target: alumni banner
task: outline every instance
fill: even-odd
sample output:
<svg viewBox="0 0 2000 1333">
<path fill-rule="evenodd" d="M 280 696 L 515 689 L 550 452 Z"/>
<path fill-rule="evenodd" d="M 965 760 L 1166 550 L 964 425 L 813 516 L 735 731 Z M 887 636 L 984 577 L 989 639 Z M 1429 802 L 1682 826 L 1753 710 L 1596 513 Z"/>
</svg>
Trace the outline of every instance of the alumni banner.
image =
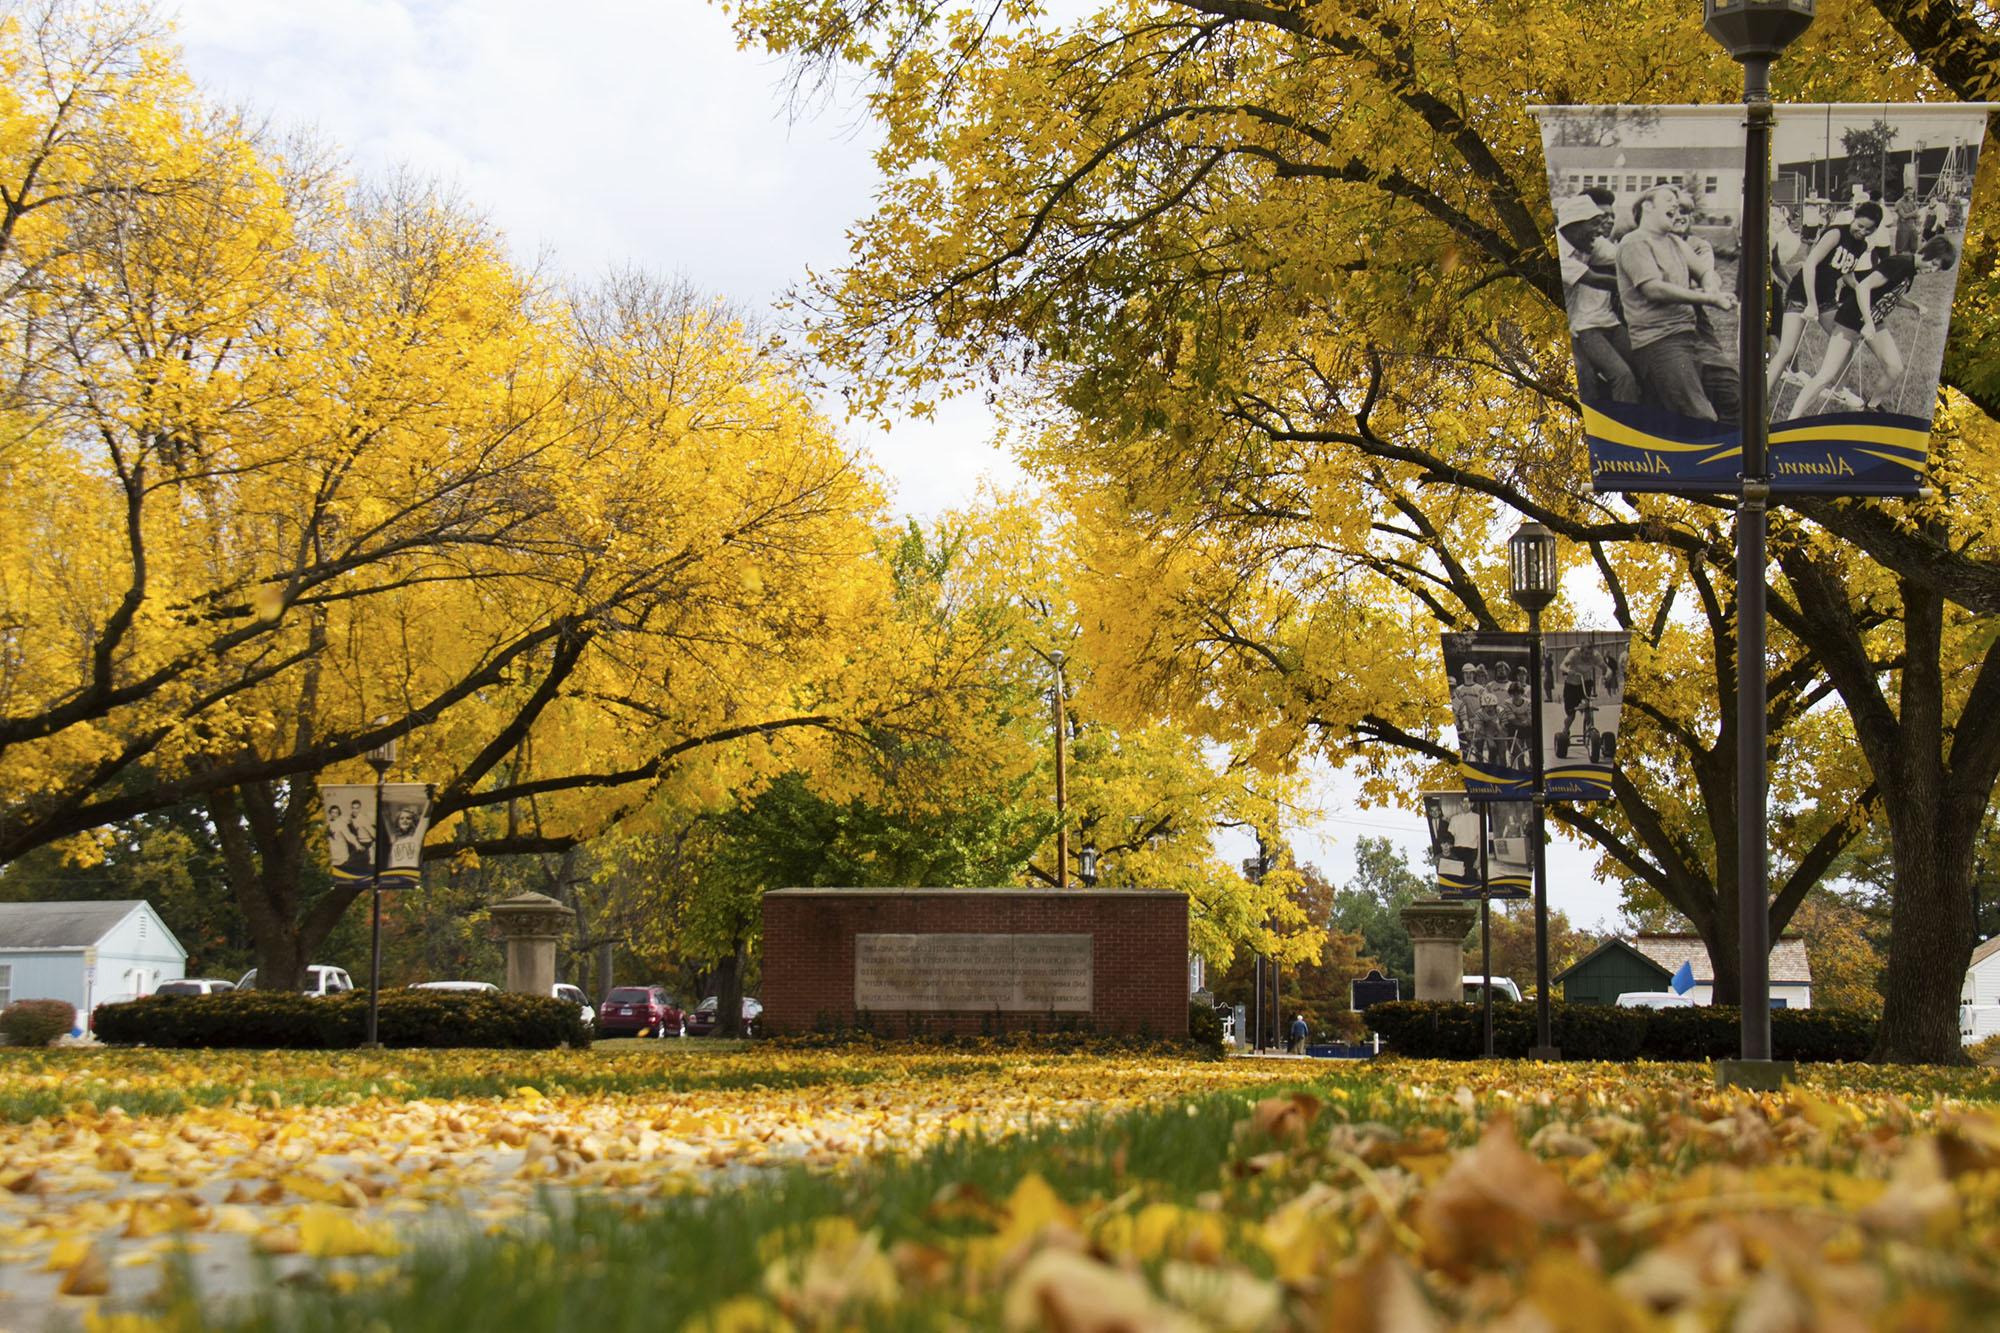
<svg viewBox="0 0 2000 1333">
<path fill-rule="evenodd" d="M 1977 159 L 1989 108 L 1986 104 L 1884 105 L 1778 105 L 1773 135 L 1766 380 L 1770 408 L 1769 461 L 1774 492 L 1910 496 L 1924 485 L 1928 440 Z M 1594 484 L 1599 491 L 1734 492 L 1742 471 L 1737 290 L 1745 149 L 1744 113 L 1740 106 L 1539 107 L 1568 319 Z"/>
<path fill-rule="evenodd" d="M 1442 653 L 1450 684 L 1450 695 L 1460 754 L 1460 769 L 1468 795 L 1478 800 L 1532 795 L 1533 776 L 1531 668 L 1528 635 L 1482 631 L 1442 633 Z"/>
<path fill-rule="evenodd" d="M 332 876 L 337 883 L 367 882 L 376 871 L 378 837 L 383 840 L 381 887 L 405 888 L 417 885 L 431 802 L 431 785 L 420 783 L 381 783 L 381 818 L 377 821 L 376 784 L 322 784 L 318 787 L 326 810 Z"/>
<path fill-rule="evenodd" d="M 1530 897 L 1532 892 L 1531 843 L 1532 802 L 1523 801 L 1477 802 L 1462 792 L 1423 793 L 1439 896 L 1449 899 L 1514 899 Z M 1483 879 L 1478 851 L 1483 810 L 1485 818 L 1486 856 Z"/>
<path fill-rule="evenodd" d="M 1611 800 L 1617 736 L 1628 665 L 1630 634 L 1624 631 L 1574 631 L 1543 634 L 1540 680 L 1543 688 L 1541 749 L 1545 796 L 1550 800 Z"/>
</svg>

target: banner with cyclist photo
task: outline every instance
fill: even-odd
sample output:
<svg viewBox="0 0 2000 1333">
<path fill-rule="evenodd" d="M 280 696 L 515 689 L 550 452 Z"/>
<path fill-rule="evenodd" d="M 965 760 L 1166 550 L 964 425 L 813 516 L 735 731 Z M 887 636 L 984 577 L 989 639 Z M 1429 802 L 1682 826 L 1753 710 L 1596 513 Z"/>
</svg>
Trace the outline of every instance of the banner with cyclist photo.
<svg viewBox="0 0 2000 1333">
<path fill-rule="evenodd" d="M 1630 636 L 1627 631 L 1547 632 L 1542 637 L 1542 756 L 1545 795 L 1550 799 L 1593 801 L 1610 799 L 1619 720 L 1626 677 Z"/>
<path fill-rule="evenodd" d="M 1487 840 L 1486 891 L 1489 898 L 1499 900 L 1529 898 L 1532 894 L 1532 833 L 1533 803 L 1529 801 L 1485 802 L 1488 832 Z"/>
<path fill-rule="evenodd" d="M 319 789 L 326 815 L 331 871 L 336 883 L 367 883 L 375 874 L 378 839 L 383 849 L 380 884 L 385 888 L 412 888 L 418 881 L 431 800 L 431 785 L 420 783 L 381 783 L 381 820 L 377 822 L 376 783 L 358 784 L 320 784 Z"/>
<path fill-rule="evenodd" d="M 1499 632 L 1455 632 L 1442 634 L 1442 646 L 1460 752 L 1460 769 L 1468 794 L 1478 800 L 1529 794 L 1532 790 L 1532 711 L 1528 638 L 1524 635 Z"/>
<path fill-rule="evenodd" d="M 1771 415 L 1769 454 L 1773 490 L 1789 494 L 1912 495 L 1924 485 L 1928 441 L 1987 104 L 1779 105 L 1773 135 L 1765 384 Z M 1738 284 L 1745 158 L 1744 115 L 1739 105 L 1538 107 L 1565 301 L 1594 485 L 1600 490 L 1707 493 L 1735 491 L 1741 468 Z"/>
<path fill-rule="evenodd" d="M 1479 805 L 1463 792 L 1430 792 L 1422 795 L 1430 835 L 1431 853 L 1439 896 L 1449 899 L 1478 898 L 1482 888 L 1479 846 L 1481 819 Z"/>
</svg>

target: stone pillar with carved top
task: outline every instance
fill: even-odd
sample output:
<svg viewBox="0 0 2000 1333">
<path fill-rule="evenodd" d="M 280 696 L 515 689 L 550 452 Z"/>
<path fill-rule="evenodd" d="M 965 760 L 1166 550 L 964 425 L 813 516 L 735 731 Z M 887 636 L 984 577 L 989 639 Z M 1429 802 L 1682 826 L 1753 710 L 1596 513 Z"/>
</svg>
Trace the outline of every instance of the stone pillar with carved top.
<svg viewBox="0 0 2000 1333">
<path fill-rule="evenodd" d="M 1460 1002 L 1463 998 L 1463 947 L 1466 936 L 1476 917 L 1476 909 L 1469 903 L 1437 899 L 1419 900 L 1402 909 L 1399 915 L 1413 943 L 1415 956 L 1415 999 Z"/>
<path fill-rule="evenodd" d="M 556 979 L 555 956 L 557 943 L 574 926 L 575 912 L 554 899 L 539 893 L 527 892 L 497 903 L 489 909 L 507 952 L 505 989 L 509 992 L 550 996 Z"/>
</svg>

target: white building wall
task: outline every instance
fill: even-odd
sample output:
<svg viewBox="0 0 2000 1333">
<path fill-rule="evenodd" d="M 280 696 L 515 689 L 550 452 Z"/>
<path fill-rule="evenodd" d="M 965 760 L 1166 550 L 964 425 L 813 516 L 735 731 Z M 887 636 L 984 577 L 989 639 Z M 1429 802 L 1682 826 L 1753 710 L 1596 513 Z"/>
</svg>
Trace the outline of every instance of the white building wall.
<svg viewBox="0 0 2000 1333">
<path fill-rule="evenodd" d="M 78 949 L 59 952 L 18 952 L 0 951 L 0 965 L 10 968 L 7 1002 L 29 999 L 57 999 L 69 1002 L 81 1012 L 87 1007 L 85 951 Z"/>
<path fill-rule="evenodd" d="M 1770 988 L 1772 1000 L 1783 999 L 1787 1001 L 1786 1007 L 1794 1009 L 1811 1008 L 1811 988 L 1809 984 L 1772 982 Z M 1696 1005 L 1709 1005 L 1715 1003 L 1712 983 L 1698 983 L 1687 993 Z"/>
<path fill-rule="evenodd" d="M 2000 952 L 1996 952 L 1969 969 L 1962 993 L 1963 998 L 1974 1004 L 1983 1005 L 2000 1004 Z"/>
<path fill-rule="evenodd" d="M 99 939 L 93 1005 L 140 998 L 152 994 L 161 982 L 184 976 L 185 952 L 152 908 L 143 902 Z"/>
</svg>

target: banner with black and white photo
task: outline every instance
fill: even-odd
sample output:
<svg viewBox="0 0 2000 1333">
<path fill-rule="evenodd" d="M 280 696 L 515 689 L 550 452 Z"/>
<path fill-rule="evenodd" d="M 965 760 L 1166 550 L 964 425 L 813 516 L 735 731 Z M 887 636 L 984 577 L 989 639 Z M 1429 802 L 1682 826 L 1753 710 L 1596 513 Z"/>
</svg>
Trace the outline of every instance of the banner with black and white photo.
<svg viewBox="0 0 2000 1333">
<path fill-rule="evenodd" d="M 1429 828 L 1431 853 L 1439 896 L 1450 899 L 1479 897 L 1482 887 L 1479 847 L 1481 818 L 1477 805 L 1463 792 L 1432 792 L 1423 794 L 1424 809 Z"/>
<path fill-rule="evenodd" d="M 1494 899 L 1520 899 L 1532 896 L 1532 829 L 1533 803 L 1529 801 L 1502 801 L 1485 803 L 1488 825 L 1486 881 L 1487 897 Z"/>
<path fill-rule="evenodd" d="M 1546 798 L 1550 800 L 1610 800 L 1618 730 L 1629 655 L 1630 633 L 1625 631 L 1548 632 L 1542 635 L 1542 760 Z"/>
<path fill-rule="evenodd" d="M 1445 899 L 1477 899 L 1483 895 L 1499 900 L 1531 896 L 1531 802 L 1522 801 L 1476 801 L 1463 792 L 1432 792 L 1423 794 L 1438 894 Z M 1483 878 L 1479 846 L 1483 810 L 1487 853 Z"/>
<path fill-rule="evenodd" d="M 1986 104 L 1868 105 L 1778 105 L 1773 135 L 1766 382 L 1770 407 L 1769 462 L 1774 492 L 1885 496 L 1915 494 L 1925 483 L 1927 447 L 1976 165 L 1989 108 Z M 1594 485 L 1600 490 L 1710 493 L 1736 490 L 1741 469 L 1737 278 L 1745 164 L 1745 118 L 1740 106 L 1539 107 L 1568 320 Z"/>
<path fill-rule="evenodd" d="M 1441 637 L 1460 754 L 1460 768 L 1469 796 L 1485 799 L 1531 794 L 1532 790 L 1531 710 L 1529 640 L 1524 634 L 1481 632 L 1445 632 Z"/>
<path fill-rule="evenodd" d="M 383 888 L 408 888 L 418 883 L 431 799 L 431 786 L 420 783 L 381 783 L 381 820 L 377 822 L 376 783 L 358 784 L 320 784 L 319 789 L 324 804 L 333 878 L 340 883 L 368 882 L 376 872 L 378 838 L 383 849 L 381 883 Z"/>
</svg>

